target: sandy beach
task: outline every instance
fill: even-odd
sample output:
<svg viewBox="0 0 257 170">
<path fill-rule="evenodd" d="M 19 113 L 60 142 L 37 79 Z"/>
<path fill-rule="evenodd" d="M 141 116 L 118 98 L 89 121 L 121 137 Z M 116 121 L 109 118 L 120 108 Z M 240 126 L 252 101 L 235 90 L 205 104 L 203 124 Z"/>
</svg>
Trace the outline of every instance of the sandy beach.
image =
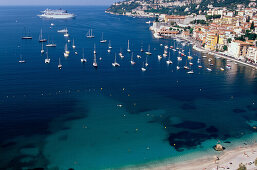
<svg viewBox="0 0 257 170">
<path fill-rule="evenodd" d="M 208 156 L 210 157 L 196 158 L 196 159 L 180 163 L 168 163 L 168 162 L 160 164 L 154 164 L 146 165 L 139 167 L 135 168 L 137 169 L 146 170 L 146 169 L 157 170 L 207 170 L 223 170 L 228 169 L 235 170 L 239 168 L 239 164 L 242 163 L 246 166 L 247 170 L 256 170 L 257 166 L 255 166 L 254 162 L 257 157 L 257 144 L 247 146 L 241 146 L 230 150 L 226 150 L 222 151 L 222 153 L 217 152 L 217 155 L 217 156 Z M 130 169 L 135 169 L 133 168 L 127 168 Z M 217 157 L 219 154 L 221 156 Z"/>
</svg>

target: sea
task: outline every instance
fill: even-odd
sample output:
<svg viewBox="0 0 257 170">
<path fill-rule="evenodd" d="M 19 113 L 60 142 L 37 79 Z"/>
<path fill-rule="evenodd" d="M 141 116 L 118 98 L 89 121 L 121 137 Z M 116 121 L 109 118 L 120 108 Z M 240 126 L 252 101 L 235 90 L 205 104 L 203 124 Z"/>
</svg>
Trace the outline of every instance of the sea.
<svg viewBox="0 0 257 170">
<path fill-rule="evenodd" d="M 0 11 L 0 159 L 0 169 L 32 169 L 37 168 L 66 170 L 70 169 L 83 170 L 138 168 L 144 165 L 154 165 L 160 163 L 175 163 L 209 155 L 220 155 L 212 147 L 218 143 L 222 144 L 228 150 L 238 146 L 250 145 L 256 142 L 257 110 L 257 82 L 255 69 L 207 54 L 195 51 L 192 44 L 178 41 L 174 38 L 166 39 L 155 39 L 149 29 L 148 19 L 113 15 L 105 13 L 107 6 L 67 6 L 61 7 L 77 16 L 73 19 L 62 20 L 46 19 L 40 19 L 37 15 L 46 8 L 57 9 L 61 6 L 1 6 Z M 43 44 L 44 54 L 40 53 L 42 47 L 38 40 L 41 28 L 44 36 L 51 43 L 56 43 L 56 47 L 45 47 L 46 43 Z M 183 52 L 186 56 L 182 56 L 182 61 L 177 60 L 179 53 L 170 49 L 171 45 Z M 66 37 L 56 31 L 68 28 L 70 37 Z M 94 43 L 96 51 L 97 69 L 93 68 L 94 53 Z M 91 28 L 95 37 L 90 39 L 86 38 L 87 33 Z M 66 43 L 70 53 L 68 57 L 63 56 Z M 32 40 L 21 40 L 23 35 L 32 35 Z M 166 46 L 167 58 L 158 59 L 157 55 L 163 55 Z M 194 64 L 187 71 L 183 67 L 190 62 Z M 149 46 L 152 54 L 148 56 L 139 50 L 148 51 Z M 117 67 L 111 66 L 115 59 L 121 65 Z M 130 43 L 131 53 L 127 53 L 128 39 Z M 49 64 L 44 63 L 47 53 L 50 60 Z M 107 52 L 109 42 L 112 46 L 111 53 Z M 173 63 L 168 65 L 166 62 L 170 56 Z M 102 34 L 107 43 L 100 43 Z M 88 62 L 81 63 L 82 54 Z M 190 61 L 186 57 L 190 54 L 194 58 Z M 59 59 L 62 65 L 62 69 L 58 69 Z M 194 74 L 187 74 L 189 70 L 194 70 Z M 124 59 L 119 56 L 120 52 L 124 54 Z M 73 39 L 76 49 L 72 49 Z M 132 56 L 135 64 L 130 63 Z M 226 68 L 227 63 L 232 68 Z M 147 71 L 141 71 L 142 66 Z M 23 59 L 25 63 L 18 62 Z M 206 69 L 211 67 L 212 71 Z M 197 67 L 202 64 L 202 68 Z M 224 71 L 219 70 L 224 67 Z"/>
</svg>

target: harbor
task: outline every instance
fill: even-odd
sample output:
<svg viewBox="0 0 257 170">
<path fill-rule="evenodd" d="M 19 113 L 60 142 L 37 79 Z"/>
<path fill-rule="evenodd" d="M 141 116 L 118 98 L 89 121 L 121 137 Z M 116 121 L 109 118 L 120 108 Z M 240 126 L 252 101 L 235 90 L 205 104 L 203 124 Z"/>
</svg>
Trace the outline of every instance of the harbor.
<svg viewBox="0 0 257 170">
<path fill-rule="evenodd" d="M 0 43 L 0 116 L 0 146 L 1 154 L 0 169 L 31 169 L 35 168 L 52 169 L 73 169 L 77 170 L 94 169 L 112 169 L 141 168 L 151 169 L 168 168 L 188 166 L 196 158 L 198 162 L 203 157 L 210 158 L 211 166 L 237 167 L 239 163 L 228 164 L 222 155 L 236 150 L 239 154 L 238 160 L 246 152 L 250 158 L 241 159 L 243 163 L 249 163 L 257 155 L 248 150 L 255 149 L 256 137 L 256 103 L 257 99 L 256 88 L 256 70 L 252 68 L 221 57 L 215 57 L 216 53 L 208 53 L 188 39 L 184 40 L 177 35 L 167 38 L 154 38 L 149 26 L 149 19 L 128 17 L 121 15 L 112 15 L 105 12 L 106 7 L 100 6 L 93 7 L 81 6 L 66 7 L 67 12 L 75 15 L 75 19 L 43 19 L 37 16 L 46 7 L 8 7 L 0 12 L 0 21 L 5 24 L 0 29 L 1 38 Z M 218 144 L 227 149 L 223 151 L 217 151 L 213 148 Z M 218 155 L 220 159 L 220 164 L 213 164 Z M 242 145 L 246 148 L 238 150 Z M 246 166 L 251 168 L 252 164 Z"/>
</svg>

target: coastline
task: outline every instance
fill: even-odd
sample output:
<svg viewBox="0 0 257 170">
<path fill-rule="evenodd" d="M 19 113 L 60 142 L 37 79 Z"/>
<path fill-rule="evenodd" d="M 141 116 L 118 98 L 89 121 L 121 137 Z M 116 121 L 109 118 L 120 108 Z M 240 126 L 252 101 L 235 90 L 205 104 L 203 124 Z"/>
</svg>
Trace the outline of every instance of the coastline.
<svg viewBox="0 0 257 170">
<path fill-rule="evenodd" d="M 130 170 L 134 169 L 147 170 L 145 169 L 158 170 L 168 170 L 166 169 L 173 170 L 219 170 L 230 169 L 234 170 L 238 168 L 240 163 L 242 163 L 246 166 L 247 170 L 256 170 L 257 166 L 255 166 L 254 162 L 257 157 L 257 143 L 255 143 L 255 144 L 243 146 L 239 146 L 229 150 L 225 150 L 221 152 L 217 152 L 218 157 L 216 156 L 204 156 L 196 158 L 195 159 L 177 163 L 170 163 L 169 161 L 154 164 L 141 165 L 143 166 L 126 168 L 124 169 L 130 169 Z"/>
<path fill-rule="evenodd" d="M 220 57 L 225 59 L 227 60 L 231 60 L 240 64 L 242 64 L 246 66 L 253 67 L 251 68 L 257 69 L 257 65 L 252 64 L 250 63 L 244 62 L 235 58 L 231 56 L 226 55 L 222 53 L 217 52 L 204 49 L 197 44 L 196 40 L 192 40 L 192 39 L 190 40 L 186 38 L 180 36 L 176 36 L 176 38 L 182 39 L 182 40 L 190 42 L 193 46 L 192 48 L 197 51 L 205 53 L 212 55 L 216 57 Z"/>
</svg>

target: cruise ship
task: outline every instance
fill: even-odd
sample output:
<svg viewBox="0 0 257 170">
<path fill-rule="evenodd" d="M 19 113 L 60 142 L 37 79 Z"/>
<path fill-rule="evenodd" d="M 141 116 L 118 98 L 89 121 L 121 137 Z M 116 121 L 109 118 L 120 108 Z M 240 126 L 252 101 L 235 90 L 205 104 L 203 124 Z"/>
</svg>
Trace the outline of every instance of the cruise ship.
<svg viewBox="0 0 257 170">
<path fill-rule="evenodd" d="M 37 16 L 41 17 L 39 18 L 55 19 L 65 19 L 74 18 L 75 16 L 74 14 L 66 12 L 68 11 L 66 10 L 61 10 L 63 9 L 55 10 L 47 9 L 43 11 L 41 11 L 42 14 Z"/>
</svg>

